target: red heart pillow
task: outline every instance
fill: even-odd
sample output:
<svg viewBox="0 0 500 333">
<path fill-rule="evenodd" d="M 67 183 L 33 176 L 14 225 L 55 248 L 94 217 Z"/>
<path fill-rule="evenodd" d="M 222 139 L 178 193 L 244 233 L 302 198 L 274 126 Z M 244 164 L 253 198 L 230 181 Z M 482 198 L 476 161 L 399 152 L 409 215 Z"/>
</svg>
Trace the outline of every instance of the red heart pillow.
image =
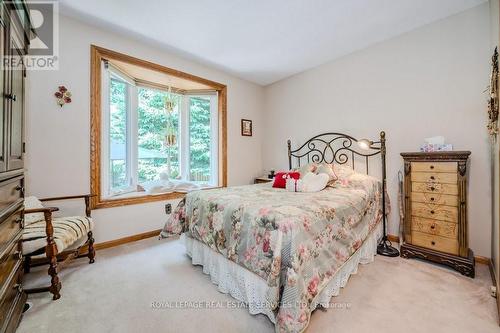
<svg viewBox="0 0 500 333">
<path fill-rule="evenodd" d="M 275 188 L 286 188 L 286 179 L 288 178 L 299 179 L 300 177 L 300 173 L 298 172 L 277 172 L 275 176 L 273 186 Z"/>
</svg>

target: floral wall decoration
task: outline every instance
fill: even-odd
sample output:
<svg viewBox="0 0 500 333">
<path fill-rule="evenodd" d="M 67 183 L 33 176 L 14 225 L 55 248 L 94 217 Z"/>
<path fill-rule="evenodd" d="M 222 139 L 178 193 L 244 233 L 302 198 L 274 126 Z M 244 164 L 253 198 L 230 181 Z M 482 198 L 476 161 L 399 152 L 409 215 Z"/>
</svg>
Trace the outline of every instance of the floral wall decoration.
<svg viewBox="0 0 500 333">
<path fill-rule="evenodd" d="M 57 104 L 61 107 L 65 104 L 73 102 L 72 101 L 71 96 L 72 96 L 71 92 L 64 86 L 59 86 L 58 89 L 59 90 L 55 92 L 54 96 L 55 96 L 57 100 Z"/>
<path fill-rule="evenodd" d="M 492 57 L 492 69 L 490 79 L 489 91 L 488 106 L 488 120 L 487 129 L 491 138 L 494 143 L 497 137 L 498 131 L 499 100 L 498 93 L 498 77 L 499 73 L 498 64 L 498 52 L 496 47 L 494 53 Z"/>
</svg>

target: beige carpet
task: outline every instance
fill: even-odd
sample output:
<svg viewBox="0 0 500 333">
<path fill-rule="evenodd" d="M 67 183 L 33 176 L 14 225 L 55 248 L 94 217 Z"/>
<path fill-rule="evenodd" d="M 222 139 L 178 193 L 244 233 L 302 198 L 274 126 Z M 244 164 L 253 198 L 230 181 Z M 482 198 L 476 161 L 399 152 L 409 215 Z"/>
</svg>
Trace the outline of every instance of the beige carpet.
<svg viewBox="0 0 500 333">
<path fill-rule="evenodd" d="M 160 241 L 156 239 L 150 239 L 98 252 L 96 263 L 90 266 L 85 259 L 76 260 L 60 274 L 63 285 L 61 300 L 53 301 L 48 293 L 30 295 L 29 300 L 35 306 L 25 314 L 17 332 L 273 332 L 273 324 L 263 315 L 253 316 L 243 309 L 152 309 L 152 302 L 194 301 L 213 301 L 223 303 L 233 300 L 230 296 L 220 293 L 198 266 L 192 266 L 188 257 L 184 256 L 184 247 L 179 240 Z M 399 258 L 386 258 L 378 256 L 374 263 L 361 266 L 357 275 L 353 275 L 346 287 L 334 301 L 349 308 L 314 311 L 308 332 L 379 332 L 383 333 L 398 332 L 500 332 L 497 322 L 495 299 L 488 295 L 491 281 L 487 265 L 478 265 L 476 269 L 476 279 L 470 279 L 450 270 L 416 260 L 406 260 Z M 27 286 L 32 285 L 42 279 L 47 280 L 44 267 L 43 271 L 31 273 L 26 278 Z"/>
</svg>

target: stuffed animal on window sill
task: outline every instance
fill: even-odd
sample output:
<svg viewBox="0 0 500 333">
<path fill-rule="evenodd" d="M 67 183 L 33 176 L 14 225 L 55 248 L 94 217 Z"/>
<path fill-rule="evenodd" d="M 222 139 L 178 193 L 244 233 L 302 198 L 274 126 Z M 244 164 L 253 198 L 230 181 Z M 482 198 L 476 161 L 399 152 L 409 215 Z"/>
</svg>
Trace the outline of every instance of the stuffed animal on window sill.
<svg viewBox="0 0 500 333">
<path fill-rule="evenodd" d="M 315 174 L 311 172 L 307 172 L 302 179 L 286 178 L 286 190 L 292 192 L 318 192 L 324 189 L 329 181 L 329 176 L 324 173 Z"/>
</svg>

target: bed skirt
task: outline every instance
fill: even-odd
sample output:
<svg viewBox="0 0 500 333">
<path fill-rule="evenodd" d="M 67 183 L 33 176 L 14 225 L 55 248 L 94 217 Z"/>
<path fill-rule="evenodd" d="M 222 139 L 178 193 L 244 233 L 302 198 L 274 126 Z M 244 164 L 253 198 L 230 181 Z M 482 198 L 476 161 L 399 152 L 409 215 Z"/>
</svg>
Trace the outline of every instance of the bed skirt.
<svg viewBox="0 0 500 333">
<path fill-rule="evenodd" d="M 251 315 L 264 314 L 274 323 L 276 323 L 275 314 L 272 309 L 272 304 L 276 304 L 279 300 L 273 300 L 267 299 L 267 294 L 268 287 L 266 281 L 252 272 L 227 259 L 204 244 L 183 234 L 181 236 L 185 243 L 187 255 L 191 257 L 193 265 L 201 265 L 205 274 L 210 275 L 211 281 L 218 286 L 219 291 L 226 294 L 230 294 L 233 298 L 246 304 Z M 321 306 L 328 308 L 330 303 L 331 297 L 339 295 L 340 288 L 344 288 L 351 274 L 356 274 L 358 269 L 358 264 L 367 264 L 372 262 L 376 253 L 377 245 L 383 234 L 383 227 L 381 222 L 366 239 L 361 247 L 345 262 L 318 296 L 313 303 L 313 307 Z"/>
</svg>

